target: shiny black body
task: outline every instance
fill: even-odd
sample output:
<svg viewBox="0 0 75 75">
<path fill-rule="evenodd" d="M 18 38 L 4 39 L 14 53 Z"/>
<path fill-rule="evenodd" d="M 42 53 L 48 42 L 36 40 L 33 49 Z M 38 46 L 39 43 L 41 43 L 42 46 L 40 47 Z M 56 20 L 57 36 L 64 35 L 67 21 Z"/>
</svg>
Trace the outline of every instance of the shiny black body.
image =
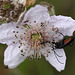
<svg viewBox="0 0 75 75">
<path fill-rule="evenodd" d="M 65 47 L 71 44 L 74 40 L 74 38 L 72 37 L 68 39 L 70 39 L 71 40 L 66 39 L 68 40 L 67 43 L 65 39 L 60 42 L 55 43 L 55 48 L 60 49 Z"/>
<path fill-rule="evenodd" d="M 74 37 L 72 37 L 70 38 L 65 40 L 64 38 L 62 41 L 60 41 L 55 43 L 54 39 L 53 42 L 47 41 L 40 42 L 40 44 L 50 43 L 51 44 L 53 49 L 51 50 L 53 51 L 55 56 L 57 60 L 60 64 L 65 64 L 59 60 L 58 57 L 64 57 L 62 56 L 61 56 L 56 53 L 56 49 L 60 49 L 65 47 L 69 45 L 74 41 Z M 53 46 L 54 45 L 56 46 Z"/>
<path fill-rule="evenodd" d="M 72 37 L 70 38 L 65 40 L 64 38 L 62 41 L 56 42 L 58 43 L 48 41 L 44 41 L 39 44 L 42 44 L 49 43 L 53 45 L 54 44 L 56 49 L 60 49 L 65 47 L 69 45 L 74 41 L 74 37 Z"/>
</svg>

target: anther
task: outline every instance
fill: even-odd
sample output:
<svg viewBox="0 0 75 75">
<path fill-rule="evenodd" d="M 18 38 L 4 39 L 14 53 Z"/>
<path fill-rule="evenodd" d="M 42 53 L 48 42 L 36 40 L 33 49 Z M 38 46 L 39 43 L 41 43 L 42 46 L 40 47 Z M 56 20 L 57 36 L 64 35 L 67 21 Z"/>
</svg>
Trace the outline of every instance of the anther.
<svg viewBox="0 0 75 75">
<path fill-rule="evenodd" d="M 17 38 L 16 34 L 15 37 Z"/>
<path fill-rule="evenodd" d="M 23 50 L 20 51 L 23 53 Z"/>
<path fill-rule="evenodd" d="M 36 23 L 36 21 L 33 22 Z"/>
<path fill-rule="evenodd" d="M 19 26 L 16 26 L 16 28 L 19 28 Z"/>
<path fill-rule="evenodd" d="M 21 43 L 20 43 L 21 45 L 23 44 Z"/>
<path fill-rule="evenodd" d="M 19 48 L 21 47 L 20 45 Z"/>
<path fill-rule="evenodd" d="M 15 31 L 12 32 L 15 33 Z"/>
<path fill-rule="evenodd" d="M 23 38 L 20 39 L 23 40 Z"/>
<path fill-rule="evenodd" d="M 19 31 L 15 32 L 18 33 L 18 32 Z"/>
<path fill-rule="evenodd" d="M 20 54 L 23 56 L 24 56 L 24 54 Z"/>
<path fill-rule="evenodd" d="M 15 43 L 14 40 L 13 43 Z"/>
</svg>

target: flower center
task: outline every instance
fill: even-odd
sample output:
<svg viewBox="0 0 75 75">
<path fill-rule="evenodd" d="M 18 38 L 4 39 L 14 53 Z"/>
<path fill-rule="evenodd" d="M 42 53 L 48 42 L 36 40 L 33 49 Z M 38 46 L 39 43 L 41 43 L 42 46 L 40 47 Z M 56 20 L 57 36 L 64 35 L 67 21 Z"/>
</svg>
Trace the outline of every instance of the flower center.
<svg viewBox="0 0 75 75">
<path fill-rule="evenodd" d="M 42 37 L 41 34 L 37 34 L 39 33 L 35 34 L 31 34 L 31 42 L 32 48 L 36 49 L 34 50 L 39 50 L 40 46 L 40 41 L 42 41 Z"/>
<path fill-rule="evenodd" d="M 53 42 L 53 38 L 57 40 L 57 37 L 55 35 L 57 31 L 57 28 L 53 28 L 53 26 L 50 26 L 50 30 L 49 28 L 48 30 L 49 26 L 48 28 L 44 23 L 39 24 L 41 25 L 36 25 L 32 26 L 27 24 L 23 27 L 25 28 L 22 28 L 18 26 L 15 27 L 18 29 L 19 29 L 19 28 L 25 31 L 22 31 L 22 33 L 18 33 L 21 31 L 13 31 L 13 32 L 15 35 L 16 39 L 18 39 L 19 46 L 18 49 L 19 47 L 21 51 L 21 55 L 23 55 L 23 56 L 27 54 L 27 57 L 31 56 L 29 57 L 32 58 L 32 59 L 38 57 L 36 58 L 41 58 L 41 54 L 43 54 L 44 56 L 44 54 L 48 56 L 48 54 L 49 54 L 51 49 L 53 48 L 51 47 L 54 47 L 51 42 Z M 15 42 L 13 41 L 13 43 L 17 43 Z M 28 22 L 27 20 L 26 22 Z M 47 42 L 48 41 L 50 42 Z"/>
<path fill-rule="evenodd" d="M 37 34 L 32 34 L 31 37 L 32 41 L 33 39 L 35 43 L 36 40 L 41 40 L 41 35 Z"/>
</svg>

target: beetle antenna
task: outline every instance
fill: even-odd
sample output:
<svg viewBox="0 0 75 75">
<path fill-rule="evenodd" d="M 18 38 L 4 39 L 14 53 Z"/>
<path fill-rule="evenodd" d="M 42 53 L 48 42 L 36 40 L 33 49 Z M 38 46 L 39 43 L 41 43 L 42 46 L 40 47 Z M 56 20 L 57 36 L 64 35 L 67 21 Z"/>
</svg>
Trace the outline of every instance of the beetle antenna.
<svg viewBox="0 0 75 75">
<path fill-rule="evenodd" d="M 55 54 L 59 57 L 64 57 L 59 55 L 58 55 L 55 50 L 53 50 Z"/>
<path fill-rule="evenodd" d="M 54 50 L 53 49 L 54 53 L 54 54 L 57 60 L 60 64 L 64 64 L 65 63 L 60 62 L 58 58 L 56 57 L 58 56 Z M 61 57 L 60 55 L 59 57 Z"/>
<path fill-rule="evenodd" d="M 54 54 L 57 60 L 60 64 L 65 64 L 61 62 L 60 62 L 55 53 Z"/>
<path fill-rule="evenodd" d="M 61 32 L 57 32 L 60 33 L 64 38 L 64 36 Z"/>
<path fill-rule="evenodd" d="M 53 51 L 55 56 L 57 60 L 60 64 L 64 64 L 65 63 L 60 62 L 58 58 L 57 59 L 57 55 L 58 57 L 62 57 L 64 56 L 59 56 L 55 51 L 53 47 L 53 50 L 51 51 Z"/>
</svg>

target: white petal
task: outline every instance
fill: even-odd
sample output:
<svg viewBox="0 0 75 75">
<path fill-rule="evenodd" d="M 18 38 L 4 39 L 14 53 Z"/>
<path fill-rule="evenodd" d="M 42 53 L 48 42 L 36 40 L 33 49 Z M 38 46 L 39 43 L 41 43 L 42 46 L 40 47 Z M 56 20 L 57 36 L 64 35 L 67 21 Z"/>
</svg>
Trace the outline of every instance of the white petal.
<svg viewBox="0 0 75 75">
<path fill-rule="evenodd" d="M 54 27 L 58 27 L 59 31 L 59 32 L 63 33 L 64 36 L 69 35 L 67 36 L 72 36 L 74 31 L 75 31 L 75 19 L 74 21 L 71 17 L 63 16 L 59 15 L 61 16 L 52 16 L 50 20 L 50 24 L 54 25 Z"/>
<path fill-rule="evenodd" d="M 63 49 L 57 49 L 55 50 L 56 52 L 59 56 L 62 56 L 62 57 L 59 57 L 56 55 L 56 57 L 55 57 L 54 51 L 50 51 L 50 53 L 48 57 L 45 57 L 46 59 L 52 66 L 55 67 L 58 71 L 64 70 L 65 67 L 65 64 L 66 64 L 66 56 L 65 53 Z M 63 63 L 63 64 L 60 64 Z M 57 58 L 56 57 L 57 57 Z M 60 62 L 61 62 L 61 63 Z"/>
<path fill-rule="evenodd" d="M 12 45 L 8 46 L 4 53 L 4 65 L 8 65 L 8 68 L 12 69 L 16 67 L 22 62 L 25 60 L 26 56 L 26 55 L 23 56 L 22 57 L 20 48 L 17 47 L 20 45 L 17 44 Z"/>
<path fill-rule="evenodd" d="M 50 20 L 50 16 L 48 12 L 47 8 L 40 5 L 36 5 L 36 6 L 31 8 L 26 14 L 24 18 L 23 22 L 27 20 L 29 20 L 32 24 L 32 22 L 36 21 L 36 23 L 44 22 Z"/>
<path fill-rule="evenodd" d="M 13 41 L 16 40 L 14 41 L 18 40 L 15 38 L 15 33 L 12 32 L 15 31 L 19 31 L 19 34 L 24 32 L 24 30 L 19 28 L 16 28 L 16 24 L 13 22 L 9 22 L 11 23 L 5 23 L 0 26 L 0 43 L 6 44 L 5 43 L 8 45 Z M 18 36 L 19 36 L 19 35 L 18 34 Z"/>
</svg>

